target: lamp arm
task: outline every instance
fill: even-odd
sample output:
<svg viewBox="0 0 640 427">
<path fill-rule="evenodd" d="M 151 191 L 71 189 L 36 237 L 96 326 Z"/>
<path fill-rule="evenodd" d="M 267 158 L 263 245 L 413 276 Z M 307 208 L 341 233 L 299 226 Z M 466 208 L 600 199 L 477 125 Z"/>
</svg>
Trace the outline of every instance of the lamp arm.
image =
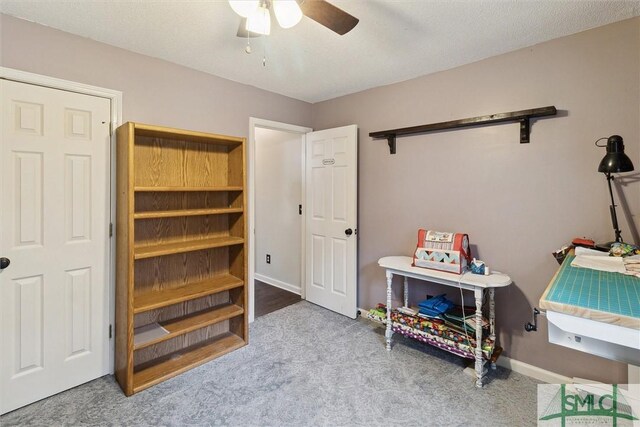
<svg viewBox="0 0 640 427">
<path fill-rule="evenodd" d="M 607 182 L 611 200 L 610 211 L 611 218 L 614 230 L 615 236 L 615 242 L 622 242 L 621 233 L 618 225 L 617 216 L 615 208 L 614 196 L 613 195 L 611 182 L 615 179 L 610 173 L 606 173 Z"/>
</svg>

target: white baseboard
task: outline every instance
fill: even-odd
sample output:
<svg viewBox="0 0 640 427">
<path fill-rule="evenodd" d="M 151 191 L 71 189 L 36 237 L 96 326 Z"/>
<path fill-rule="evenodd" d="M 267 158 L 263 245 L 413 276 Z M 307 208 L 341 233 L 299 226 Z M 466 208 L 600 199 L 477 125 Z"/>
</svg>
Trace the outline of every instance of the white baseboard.
<svg viewBox="0 0 640 427">
<path fill-rule="evenodd" d="M 573 378 L 561 375 L 514 359 L 504 356 L 500 356 L 497 361 L 497 365 L 509 369 L 513 371 L 533 378 L 546 383 L 557 384 L 568 384 L 573 383 Z"/>
<path fill-rule="evenodd" d="M 500 356 L 496 364 L 500 366 L 543 382 L 553 384 L 559 384 L 563 383 L 568 384 L 576 382 L 573 378 L 566 377 L 556 373 L 522 362 L 504 356 Z M 472 362 L 471 365 L 464 369 L 464 373 L 475 378 L 475 368 Z M 485 369 L 491 370 L 490 366 L 486 363 Z"/>
<path fill-rule="evenodd" d="M 291 292 L 298 295 L 301 295 L 301 288 L 263 275 L 256 273 L 254 275 L 254 279 L 268 284 L 275 287 Z"/>
</svg>

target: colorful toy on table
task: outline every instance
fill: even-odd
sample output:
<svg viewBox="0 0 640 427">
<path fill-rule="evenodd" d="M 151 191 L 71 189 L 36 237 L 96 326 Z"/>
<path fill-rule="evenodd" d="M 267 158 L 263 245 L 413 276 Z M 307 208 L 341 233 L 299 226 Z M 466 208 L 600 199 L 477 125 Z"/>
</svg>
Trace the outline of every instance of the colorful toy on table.
<svg viewBox="0 0 640 427">
<path fill-rule="evenodd" d="M 417 245 L 413 258 L 413 266 L 418 267 L 426 268 L 458 274 L 462 274 L 468 269 L 468 265 L 471 259 L 471 251 L 468 235 L 463 233 L 443 232 L 423 229 L 419 229 Z"/>
<path fill-rule="evenodd" d="M 471 272 L 475 274 L 484 275 L 488 275 L 490 274 L 488 266 L 482 261 L 475 258 L 474 257 L 472 261 L 470 264 Z"/>
</svg>

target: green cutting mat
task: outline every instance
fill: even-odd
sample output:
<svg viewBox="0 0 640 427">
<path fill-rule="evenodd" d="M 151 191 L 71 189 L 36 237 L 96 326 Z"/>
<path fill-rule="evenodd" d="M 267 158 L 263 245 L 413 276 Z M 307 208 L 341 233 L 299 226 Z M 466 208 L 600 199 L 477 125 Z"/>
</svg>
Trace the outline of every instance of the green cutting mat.
<svg viewBox="0 0 640 427">
<path fill-rule="evenodd" d="M 619 273 L 604 272 L 585 268 L 571 267 L 571 263 L 576 256 L 570 255 L 565 259 L 555 280 L 547 296 L 548 301 L 581 307 L 640 319 L 640 278 Z"/>
</svg>

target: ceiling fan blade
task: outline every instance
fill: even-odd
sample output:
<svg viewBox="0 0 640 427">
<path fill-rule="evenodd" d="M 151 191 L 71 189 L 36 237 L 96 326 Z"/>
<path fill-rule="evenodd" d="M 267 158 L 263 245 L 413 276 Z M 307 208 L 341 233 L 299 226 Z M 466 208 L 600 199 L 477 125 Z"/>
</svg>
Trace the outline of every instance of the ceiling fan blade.
<svg viewBox="0 0 640 427">
<path fill-rule="evenodd" d="M 353 16 L 324 0 L 305 0 L 300 6 L 303 13 L 306 16 L 337 33 L 343 35 L 347 33 L 351 30 L 358 24 L 359 20 Z"/>
<path fill-rule="evenodd" d="M 253 32 L 251 32 L 246 30 L 246 18 L 241 18 L 237 33 L 237 37 L 247 38 L 247 37 L 251 38 L 255 38 L 260 36 L 261 35 Z"/>
</svg>

